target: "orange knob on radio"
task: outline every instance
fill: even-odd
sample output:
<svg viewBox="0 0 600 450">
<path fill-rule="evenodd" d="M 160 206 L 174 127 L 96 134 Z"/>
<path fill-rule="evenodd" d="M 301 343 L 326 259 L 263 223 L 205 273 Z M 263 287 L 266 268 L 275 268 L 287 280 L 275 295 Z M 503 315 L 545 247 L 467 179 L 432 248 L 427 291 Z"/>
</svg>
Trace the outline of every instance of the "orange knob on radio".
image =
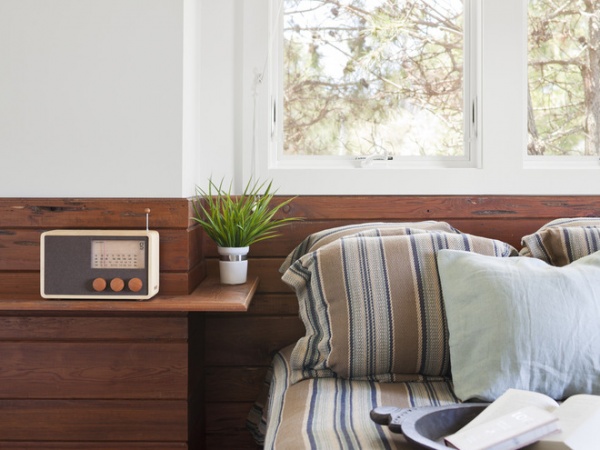
<svg viewBox="0 0 600 450">
<path fill-rule="evenodd" d="M 143 281 L 139 278 L 133 278 L 129 280 L 128 285 L 129 290 L 133 292 L 138 292 L 142 289 L 143 285 Z"/>
<path fill-rule="evenodd" d="M 106 289 L 107 283 L 105 279 L 101 278 L 97 278 L 93 280 L 92 286 L 94 290 L 94 291 L 99 292 L 103 291 Z"/>
<path fill-rule="evenodd" d="M 113 278 L 110 283 L 110 287 L 114 292 L 118 292 L 122 291 L 125 285 L 124 280 L 120 278 Z"/>
</svg>

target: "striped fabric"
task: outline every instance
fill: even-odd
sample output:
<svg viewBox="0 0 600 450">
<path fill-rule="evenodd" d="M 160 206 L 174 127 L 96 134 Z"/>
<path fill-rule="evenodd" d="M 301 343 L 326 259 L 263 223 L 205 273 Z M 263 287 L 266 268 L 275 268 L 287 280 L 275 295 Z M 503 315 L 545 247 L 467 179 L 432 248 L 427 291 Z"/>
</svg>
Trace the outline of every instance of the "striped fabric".
<svg viewBox="0 0 600 450">
<path fill-rule="evenodd" d="M 442 232 L 429 232 L 399 236 L 360 237 L 352 236 L 338 239 L 301 258 L 286 271 L 281 279 L 295 289 L 299 301 L 300 315 L 306 329 L 305 335 L 297 343 L 291 355 L 291 383 L 310 378 L 337 377 L 348 379 L 386 382 L 420 380 L 424 377 L 449 376 L 450 363 L 446 320 L 437 268 L 436 254 L 439 249 L 447 248 L 503 257 L 516 254 L 516 250 L 506 243 L 472 235 Z"/>
<path fill-rule="evenodd" d="M 522 238 L 523 248 L 519 254 L 534 257 L 556 266 L 564 266 L 580 258 L 600 250 L 600 218 L 564 218 L 555 220 L 545 225 L 535 233 Z"/>
<path fill-rule="evenodd" d="M 267 408 L 262 408 L 261 404 L 250 414 L 248 425 L 258 442 L 269 450 L 302 449 L 367 449 L 371 450 L 411 448 L 400 434 L 391 433 L 388 428 L 377 425 L 370 418 L 370 411 L 377 406 L 390 406 L 403 407 L 441 405 L 456 403 L 458 399 L 453 395 L 450 382 L 446 380 L 431 382 L 378 383 L 367 381 L 354 381 L 331 378 L 305 380 L 296 384 L 291 384 L 289 360 L 291 347 L 277 354 L 273 363 L 271 389 Z M 263 413 L 259 420 L 259 410 Z M 259 427 L 257 419 L 262 423 Z"/>
<path fill-rule="evenodd" d="M 460 232 L 445 222 L 431 221 L 422 221 L 420 222 L 390 223 L 381 222 L 356 224 L 327 229 L 312 234 L 306 237 L 288 256 L 280 268 L 280 272 L 283 273 L 297 260 L 306 254 L 315 251 L 319 248 L 340 238 L 354 235 L 361 236 L 396 235 L 415 234 L 419 232 L 418 230 L 429 231 L 441 231 L 453 233 L 458 233 Z"/>
</svg>

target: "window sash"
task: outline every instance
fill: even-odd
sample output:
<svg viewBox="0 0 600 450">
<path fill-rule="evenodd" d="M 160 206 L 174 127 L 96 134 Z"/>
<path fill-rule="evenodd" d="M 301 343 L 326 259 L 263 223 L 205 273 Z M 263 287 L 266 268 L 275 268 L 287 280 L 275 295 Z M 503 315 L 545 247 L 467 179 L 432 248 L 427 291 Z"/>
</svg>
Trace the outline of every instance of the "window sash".
<svg viewBox="0 0 600 450">
<path fill-rule="evenodd" d="M 374 159 L 367 167 L 384 167 L 388 168 L 411 167 L 453 168 L 462 167 L 479 167 L 481 160 L 478 129 L 481 109 L 478 103 L 480 86 L 479 51 L 480 31 L 479 0 L 464 0 L 464 25 L 463 52 L 464 56 L 463 79 L 463 154 L 455 156 L 394 156 L 393 160 Z M 270 137 L 268 157 L 270 168 L 288 168 L 301 167 L 306 169 L 327 167 L 332 168 L 342 168 L 365 167 L 362 157 L 347 156 L 299 155 L 283 155 L 284 124 L 283 115 L 284 65 L 283 54 L 284 50 L 283 33 L 283 0 L 270 0 L 270 38 L 269 97 Z"/>
</svg>

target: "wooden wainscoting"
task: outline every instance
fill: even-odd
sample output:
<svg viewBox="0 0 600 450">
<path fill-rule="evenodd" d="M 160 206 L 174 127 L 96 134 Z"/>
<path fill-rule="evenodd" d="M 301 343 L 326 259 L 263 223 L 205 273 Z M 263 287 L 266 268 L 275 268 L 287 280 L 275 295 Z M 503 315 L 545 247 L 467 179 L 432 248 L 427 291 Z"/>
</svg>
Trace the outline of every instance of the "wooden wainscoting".
<svg viewBox="0 0 600 450">
<path fill-rule="evenodd" d="M 145 208 L 150 208 L 149 228 L 160 232 L 160 294 L 186 294 L 191 292 L 205 276 L 205 265 L 203 259 L 201 231 L 190 219 L 192 211 L 190 202 L 186 199 L 70 199 L 0 198 L 0 294 L 40 294 L 40 234 L 45 231 L 56 229 L 146 229 Z"/>
<path fill-rule="evenodd" d="M 150 228 L 160 232 L 160 294 L 187 296 L 205 276 L 201 230 L 190 221 L 190 205 L 187 199 L 5 199 L 0 200 L 0 449 L 27 449 L 204 449 L 202 338 L 204 329 L 201 313 L 188 311 L 183 307 L 165 312 L 153 306 L 153 300 L 143 302 L 116 300 L 89 302 L 42 300 L 40 296 L 40 234 L 50 229 L 146 229 L 145 208 L 151 208 Z M 117 312 L 115 305 L 126 306 L 127 311 Z M 155 310 L 143 312 L 138 306 Z"/>
<path fill-rule="evenodd" d="M 294 223 L 282 229 L 282 237 L 253 245 L 249 256 L 250 272 L 260 277 L 260 285 L 248 313 L 238 314 L 210 314 L 206 316 L 206 425 L 207 449 L 256 449 L 255 445 L 245 427 L 245 420 L 252 403 L 257 396 L 273 352 L 296 341 L 305 330 L 298 316 L 298 307 L 295 295 L 280 279 L 279 266 L 287 255 L 304 237 L 313 232 L 332 227 L 361 222 L 439 220 L 448 222 L 461 231 L 505 241 L 519 249 L 521 237 L 535 231 L 550 220 L 561 217 L 600 216 L 600 196 L 567 196 L 555 197 L 533 196 L 313 196 L 296 198 L 286 211 L 287 215 L 304 217 L 305 221 Z M 217 273 L 216 248 L 212 242 L 204 240 L 209 272 Z"/>
</svg>

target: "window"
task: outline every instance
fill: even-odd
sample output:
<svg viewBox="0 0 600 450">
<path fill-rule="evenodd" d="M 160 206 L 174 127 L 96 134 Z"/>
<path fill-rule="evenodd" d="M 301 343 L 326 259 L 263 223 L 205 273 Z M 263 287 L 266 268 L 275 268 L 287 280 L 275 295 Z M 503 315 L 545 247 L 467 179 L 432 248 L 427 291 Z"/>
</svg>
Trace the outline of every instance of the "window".
<svg viewBox="0 0 600 450">
<path fill-rule="evenodd" d="M 528 154 L 542 156 L 600 156 L 600 2 L 591 0 L 529 0 L 529 45 Z"/>
<path fill-rule="evenodd" d="M 239 140 L 242 165 L 240 171 L 243 181 L 252 176 L 273 179 L 281 194 L 327 195 L 344 194 L 371 195 L 380 194 L 432 195 L 445 194 L 518 194 L 543 195 L 592 194 L 600 192 L 599 156 L 556 157 L 549 147 L 564 148 L 573 141 L 568 155 L 585 155 L 585 149 L 592 147 L 589 136 L 594 124 L 593 105 L 600 102 L 584 97 L 599 92 L 597 75 L 587 80 L 597 86 L 588 93 L 581 68 L 587 64 L 591 70 L 598 57 L 587 62 L 553 67 L 542 56 L 551 54 L 549 46 L 536 56 L 532 37 L 551 45 L 543 24 L 544 17 L 553 18 L 545 9 L 560 13 L 562 24 L 581 27 L 574 31 L 552 34 L 554 52 L 569 52 L 570 59 L 596 47 L 581 44 L 600 40 L 589 31 L 598 29 L 598 2 L 589 2 L 597 11 L 586 13 L 584 0 L 530 0 L 438 0 L 304 0 L 300 3 L 311 6 L 303 9 L 296 0 L 243 0 L 242 40 L 244 45 L 241 81 L 245 89 L 239 117 L 243 130 Z M 372 27 L 376 36 L 352 34 L 367 28 L 380 9 L 397 15 L 410 5 L 420 9 L 421 18 L 431 15 L 434 4 L 443 9 L 452 31 L 436 34 L 440 21 L 424 20 L 433 43 L 445 39 L 453 44 L 452 52 L 438 45 L 429 47 L 432 62 L 455 60 L 457 70 L 447 70 L 440 78 L 454 88 L 459 84 L 457 76 L 462 70 L 462 90 L 446 88 L 444 106 L 436 110 L 424 100 L 422 84 L 411 83 L 416 92 L 391 90 L 391 84 L 377 77 L 389 79 L 399 86 L 402 78 L 393 73 L 407 62 L 389 62 L 387 56 L 396 53 L 416 54 L 424 34 L 413 33 L 405 39 L 385 38 L 384 27 Z M 319 92 L 307 109 L 292 109 L 296 138 L 284 143 L 284 108 L 283 95 L 285 91 L 283 66 L 284 36 L 289 42 L 290 60 L 298 65 L 288 75 L 296 86 L 311 85 L 302 93 Z M 419 128 L 406 112 L 433 114 L 439 121 L 443 110 L 456 120 L 457 103 L 462 103 L 461 117 L 445 127 L 453 133 L 430 133 L 426 141 L 415 137 Z M 375 95 L 389 88 L 391 95 L 387 101 L 393 108 L 351 109 L 353 97 L 355 93 L 363 105 L 372 106 Z M 307 131 L 316 111 L 330 112 L 335 108 L 336 115 L 323 114 L 319 132 Z M 326 56 L 336 54 L 337 68 L 324 70 Z M 368 13 L 352 13 L 340 7 L 361 4 Z M 458 24 L 462 27 L 462 61 L 455 36 Z M 346 24 L 335 29 L 331 21 L 343 15 Z M 369 58 L 385 55 L 380 65 L 368 65 Z M 318 27 L 310 27 L 306 18 L 321 17 Z M 527 155 L 527 148 L 540 149 L 543 141 L 546 151 Z M 294 79 L 312 71 L 321 78 Z M 324 98 L 329 98 L 329 109 L 318 109 Z M 529 137 L 529 129 L 537 129 L 536 142 Z M 431 119 L 427 124 L 427 132 L 437 128 Z M 577 4 L 577 14 L 563 15 Z M 559 75 L 554 69 L 561 67 L 569 75 Z M 411 119 L 399 126 L 398 116 Z M 409 58 L 410 68 L 420 67 Z M 572 126 L 563 125 L 572 117 Z M 425 75 L 418 82 L 428 81 Z"/>
<path fill-rule="evenodd" d="M 283 36 L 282 64 L 283 80 L 283 144 L 281 150 L 282 156 L 365 156 L 382 153 L 394 157 L 463 157 L 469 152 L 464 137 L 465 122 L 464 107 L 464 9 L 462 0 L 396 1 L 380 0 L 282 0 Z"/>
</svg>

